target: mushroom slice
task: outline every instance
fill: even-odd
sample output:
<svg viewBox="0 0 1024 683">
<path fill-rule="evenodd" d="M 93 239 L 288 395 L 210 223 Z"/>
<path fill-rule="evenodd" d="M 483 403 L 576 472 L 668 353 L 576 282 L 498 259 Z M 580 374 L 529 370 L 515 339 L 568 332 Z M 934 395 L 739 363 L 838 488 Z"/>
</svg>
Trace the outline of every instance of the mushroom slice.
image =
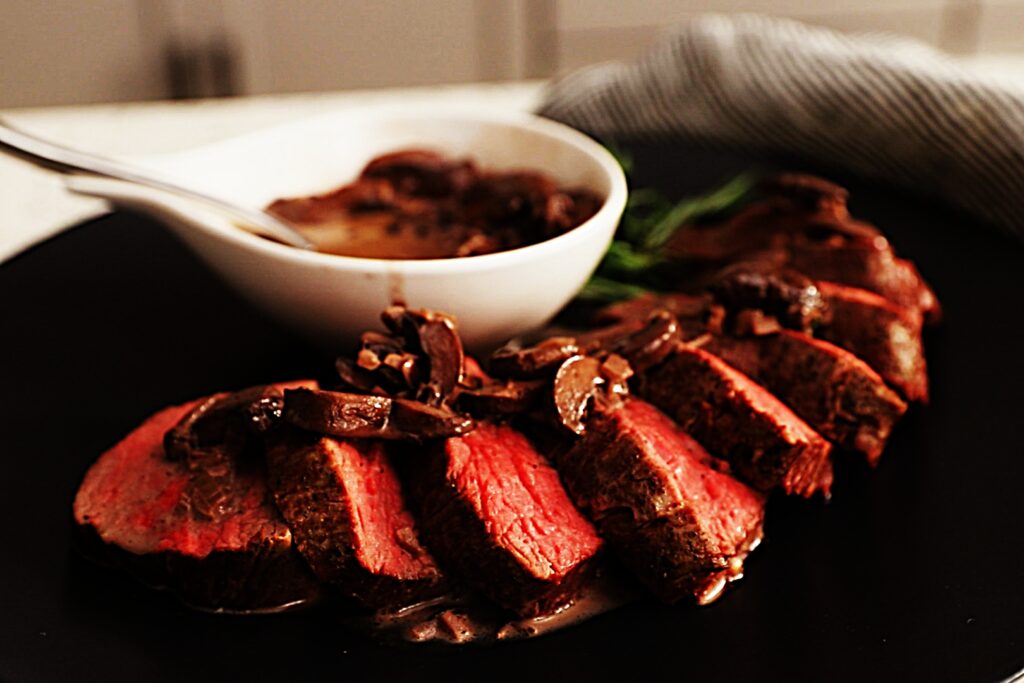
<svg viewBox="0 0 1024 683">
<path fill-rule="evenodd" d="M 419 441 L 436 438 L 444 438 L 467 433 L 473 429 L 473 421 L 446 408 L 432 406 L 406 399 L 363 395 L 321 390 L 297 389 L 286 391 L 283 415 L 285 421 L 304 430 L 344 438 L 372 438 Z"/>
</svg>

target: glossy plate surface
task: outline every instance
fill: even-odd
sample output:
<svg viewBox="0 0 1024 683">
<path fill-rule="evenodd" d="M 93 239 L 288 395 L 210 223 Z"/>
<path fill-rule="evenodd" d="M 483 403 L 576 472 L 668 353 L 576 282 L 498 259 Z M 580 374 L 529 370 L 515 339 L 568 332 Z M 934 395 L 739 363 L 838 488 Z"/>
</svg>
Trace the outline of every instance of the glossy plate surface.
<svg viewBox="0 0 1024 683">
<path fill-rule="evenodd" d="M 163 228 L 127 213 L 106 217 L 50 241 L 0 267 L 0 513 L 4 529 L 0 563 L 0 681 L 131 681 L 382 680 L 670 680 L 860 681 L 871 680 L 997 681 L 1024 668 L 1024 330 L 1024 247 L 937 202 L 825 172 L 852 189 L 852 212 L 881 225 L 902 254 L 915 260 L 943 301 L 947 320 L 926 338 L 934 398 L 930 407 L 915 407 L 900 424 L 877 472 L 843 459 L 831 504 L 772 499 L 765 543 L 749 560 L 747 577 L 717 603 L 707 608 L 667 607 L 650 602 L 634 604 L 572 629 L 539 639 L 489 648 L 439 650 L 385 647 L 349 632 L 326 612 L 259 618 L 222 617 L 189 611 L 166 596 L 77 558 L 70 545 L 70 503 L 82 475 L 97 455 L 157 408 L 206 393 L 330 370 L 330 355 L 308 347 L 234 296 Z M 680 147 L 633 145 L 637 186 L 655 185 L 672 196 L 698 191 L 748 166 L 746 161 Z"/>
</svg>

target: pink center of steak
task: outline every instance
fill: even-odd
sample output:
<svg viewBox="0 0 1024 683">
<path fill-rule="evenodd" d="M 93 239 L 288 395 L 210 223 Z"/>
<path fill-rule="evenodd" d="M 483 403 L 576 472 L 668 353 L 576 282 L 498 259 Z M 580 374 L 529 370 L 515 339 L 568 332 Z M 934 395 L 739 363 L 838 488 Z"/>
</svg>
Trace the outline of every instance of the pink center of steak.
<svg viewBox="0 0 1024 683">
<path fill-rule="evenodd" d="M 653 458 L 659 458 L 672 477 L 669 484 L 677 489 L 672 498 L 683 502 L 698 512 L 697 519 L 710 540 L 717 543 L 719 552 L 730 556 L 742 548 L 753 530 L 759 528 L 762 515 L 763 497 L 731 477 L 712 468 L 712 458 L 696 441 L 652 405 L 637 399 L 631 399 L 615 416 L 621 427 L 621 434 L 630 436 L 646 446 L 645 451 Z"/>
<path fill-rule="evenodd" d="M 290 542 L 290 532 L 270 503 L 262 473 L 239 473 L 236 480 L 240 496 L 237 505 L 239 513 L 218 521 L 197 519 L 180 503 L 191 475 L 179 465 L 164 458 L 163 439 L 165 432 L 172 427 L 196 405 L 198 401 L 183 405 L 167 408 L 155 414 L 100 458 L 89 470 L 75 499 L 74 512 L 77 523 L 92 525 L 105 542 L 114 544 L 132 553 L 143 554 L 168 550 L 183 555 L 202 558 L 217 550 L 239 550 L 255 540 L 279 539 L 286 544 Z"/>
<path fill-rule="evenodd" d="M 446 446 L 449 458 L 448 479 L 457 486 L 462 497 L 472 506 L 494 540 L 542 579 L 558 581 L 581 563 L 594 555 L 601 543 L 592 525 L 576 510 L 562 486 L 557 473 L 522 434 L 508 426 L 481 423 L 468 435 L 448 440 Z"/>
<path fill-rule="evenodd" d="M 413 580 L 437 574 L 437 568 L 429 554 L 421 547 L 413 532 L 415 523 L 411 514 L 405 507 L 399 480 L 381 443 L 376 441 L 361 441 L 357 444 L 345 440 L 323 439 L 335 477 L 344 485 L 350 503 L 356 556 L 362 565 L 371 572 L 404 580 Z"/>
</svg>

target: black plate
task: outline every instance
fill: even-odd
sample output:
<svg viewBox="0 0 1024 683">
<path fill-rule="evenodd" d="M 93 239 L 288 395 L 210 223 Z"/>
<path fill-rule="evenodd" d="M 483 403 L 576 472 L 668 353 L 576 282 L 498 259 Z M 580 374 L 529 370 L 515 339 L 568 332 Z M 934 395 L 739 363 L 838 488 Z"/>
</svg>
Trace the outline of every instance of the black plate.
<svg viewBox="0 0 1024 683">
<path fill-rule="evenodd" d="M 219 617 L 190 611 L 161 594 L 79 559 L 70 548 L 70 503 L 82 475 L 94 458 L 150 413 L 167 404 L 219 390 L 324 371 L 331 360 L 277 327 L 229 292 L 157 224 L 129 215 L 108 216 L 60 236 L 0 267 L 0 454 L 0 519 L 4 529 L 0 563 L 0 680 L 214 681 L 301 680 L 318 675 L 338 680 L 483 679 L 638 680 L 657 676 L 690 680 L 888 680 L 995 681 L 1024 669 L 1024 517 L 1019 499 L 1024 488 L 1024 248 L 940 204 L 839 176 L 852 189 L 854 213 L 882 225 L 902 253 L 916 260 L 944 303 L 947 320 L 926 339 L 934 392 L 931 406 L 914 408 L 899 426 L 877 472 L 843 459 L 831 504 L 774 499 L 769 510 L 767 540 L 749 561 L 747 579 L 707 609 L 637 603 L 574 628 L 533 641 L 464 650 L 392 649 L 349 633 L 325 613 L 258 618 Z M 673 195 L 704 189 L 747 163 L 712 153 L 634 144 L 638 185 L 652 184 Z"/>
</svg>

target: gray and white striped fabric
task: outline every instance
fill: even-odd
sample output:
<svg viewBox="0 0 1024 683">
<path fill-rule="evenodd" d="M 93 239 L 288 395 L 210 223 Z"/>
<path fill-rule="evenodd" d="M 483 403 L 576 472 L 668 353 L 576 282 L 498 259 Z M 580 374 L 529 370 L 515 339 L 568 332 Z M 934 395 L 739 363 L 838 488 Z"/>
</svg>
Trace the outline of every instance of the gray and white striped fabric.
<svg viewBox="0 0 1024 683">
<path fill-rule="evenodd" d="M 786 20 L 754 15 L 705 15 L 675 29 L 647 54 L 634 63 L 604 63 L 582 69 L 553 84 L 539 113 L 604 138 L 627 135 L 641 137 L 674 136 L 732 148 L 798 155 L 938 195 L 1024 238 L 1024 87 L 971 73 L 949 58 L 917 42 L 876 34 L 847 35 Z"/>
</svg>

